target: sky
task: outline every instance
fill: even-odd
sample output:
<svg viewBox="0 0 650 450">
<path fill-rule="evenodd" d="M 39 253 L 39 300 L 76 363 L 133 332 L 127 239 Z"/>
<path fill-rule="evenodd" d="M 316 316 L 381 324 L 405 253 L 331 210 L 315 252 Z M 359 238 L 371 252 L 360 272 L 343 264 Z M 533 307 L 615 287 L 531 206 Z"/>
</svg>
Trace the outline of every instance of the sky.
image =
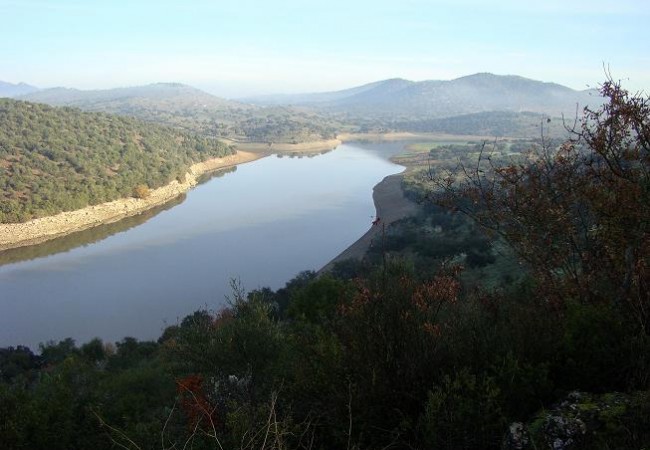
<svg viewBox="0 0 650 450">
<path fill-rule="evenodd" d="M 91 89 L 139 85 L 157 82 L 182 82 L 224 97 L 240 97 L 271 93 L 289 93 L 337 90 L 387 78 L 426 79 L 451 79 L 479 72 L 518 75 L 538 80 L 556 82 L 578 90 L 597 86 L 605 80 L 608 73 L 630 90 L 650 93 L 650 38 L 646 35 L 650 18 L 650 0 L 639 0 L 325 0 L 0 0 L 0 81 L 31 83 L 39 87 L 61 86 Z"/>
</svg>

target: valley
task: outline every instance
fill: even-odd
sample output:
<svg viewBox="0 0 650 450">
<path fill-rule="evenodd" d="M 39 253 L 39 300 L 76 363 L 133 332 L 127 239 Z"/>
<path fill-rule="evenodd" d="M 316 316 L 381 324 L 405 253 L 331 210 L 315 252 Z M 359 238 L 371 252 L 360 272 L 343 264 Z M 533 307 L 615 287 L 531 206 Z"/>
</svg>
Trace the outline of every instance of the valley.
<svg viewBox="0 0 650 450">
<path fill-rule="evenodd" d="M 498 449 L 549 448 L 567 437 L 549 424 L 583 424 L 562 449 L 642 448 L 648 442 L 647 361 L 639 356 L 648 353 L 647 227 L 648 101 L 608 79 L 597 94 L 517 77 L 481 73 L 447 81 L 386 80 L 337 92 L 224 100 L 186 85 L 168 83 L 104 90 L 40 89 L 24 84 L 0 84 L 0 92 L 15 98 L 0 100 L 0 391 L 0 441 L 12 448 L 127 448 L 132 449 L 185 446 L 274 450 L 317 448 L 437 448 Z"/>
</svg>

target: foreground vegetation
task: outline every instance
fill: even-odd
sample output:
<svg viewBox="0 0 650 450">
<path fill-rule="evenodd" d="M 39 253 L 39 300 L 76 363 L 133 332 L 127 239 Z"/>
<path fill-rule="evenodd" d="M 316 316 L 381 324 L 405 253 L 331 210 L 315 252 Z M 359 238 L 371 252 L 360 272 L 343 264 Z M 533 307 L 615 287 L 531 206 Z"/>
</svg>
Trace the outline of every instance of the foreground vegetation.
<svg viewBox="0 0 650 450">
<path fill-rule="evenodd" d="M 2 193 L 0 200 L 0 223 L 19 222 L 134 195 L 145 196 L 148 189 L 162 186 L 177 178 L 182 179 L 191 164 L 213 157 L 225 156 L 234 152 L 231 148 L 215 140 L 127 118 L 97 113 L 84 113 L 76 109 L 60 108 L 0 98 L 0 186 Z"/>
<path fill-rule="evenodd" d="M 401 232 L 384 232 L 365 262 L 340 264 L 329 277 L 304 272 L 278 291 L 261 289 L 245 294 L 235 283 L 229 307 L 217 312 L 199 311 L 164 332 L 157 342 L 139 342 L 129 337 L 114 345 L 95 340 L 78 347 L 70 340 L 43 345 L 40 356 L 23 347 L 0 350 L 0 440 L 6 448 L 63 448 L 374 449 L 385 448 L 484 449 L 495 448 L 638 449 L 650 447 L 650 281 L 648 219 L 650 212 L 650 105 L 647 99 L 631 96 L 610 81 L 602 89 L 609 102 L 602 110 L 586 113 L 584 126 L 572 140 L 557 148 L 544 140 L 535 152 L 498 165 L 484 146 L 457 168 L 449 164 L 430 165 L 420 183 L 410 184 L 411 192 L 439 205 L 425 207 L 421 216 L 401 224 Z M 485 271 L 491 271 L 490 284 L 482 283 Z"/>
</svg>

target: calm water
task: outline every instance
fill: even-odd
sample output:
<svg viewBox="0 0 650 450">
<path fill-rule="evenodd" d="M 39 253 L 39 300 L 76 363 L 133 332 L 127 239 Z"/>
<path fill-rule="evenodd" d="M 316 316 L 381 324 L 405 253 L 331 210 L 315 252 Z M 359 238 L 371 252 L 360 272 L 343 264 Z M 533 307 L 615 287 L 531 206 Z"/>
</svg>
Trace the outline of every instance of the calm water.
<svg viewBox="0 0 650 450">
<path fill-rule="evenodd" d="M 156 339 L 166 325 L 170 325 L 199 308 L 219 309 L 230 292 L 230 280 L 237 278 L 247 290 L 265 286 L 277 289 L 302 270 L 317 270 L 361 236 L 369 227 L 374 211 L 371 188 L 387 175 L 400 172 L 402 168 L 388 161 L 388 157 L 399 152 L 401 143 L 387 144 L 345 144 L 332 152 L 312 158 L 269 157 L 238 167 L 236 171 L 214 178 L 190 191 L 180 204 L 95 230 L 79 233 L 61 241 L 0 254 L 0 305 L 0 346 L 23 344 L 35 348 L 41 342 L 71 337 L 82 343 L 96 336 L 112 342 L 131 335 L 140 339 Z"/>
</svg>

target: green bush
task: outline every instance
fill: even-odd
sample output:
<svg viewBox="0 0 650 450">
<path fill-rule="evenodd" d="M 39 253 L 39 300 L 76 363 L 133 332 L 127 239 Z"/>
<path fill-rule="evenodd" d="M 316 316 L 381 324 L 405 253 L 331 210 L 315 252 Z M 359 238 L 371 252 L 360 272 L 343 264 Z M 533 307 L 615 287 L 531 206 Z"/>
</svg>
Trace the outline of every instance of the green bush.
<svg viewBox="0 0 650 450">
<path fill-rule="evenodd" d="M 446 375 L 439 384 L 435 385 L 429 394 L 424 413 L 420 422 L 427 448 L 446 450 L 490 448 L 496 448 L 500 441 L 506 422 L 501 410 L 499 398 L 503 395 L 493 378 L 471 374 L 467 369 L 462 369 L 452 375 Z"/>
</svg>

